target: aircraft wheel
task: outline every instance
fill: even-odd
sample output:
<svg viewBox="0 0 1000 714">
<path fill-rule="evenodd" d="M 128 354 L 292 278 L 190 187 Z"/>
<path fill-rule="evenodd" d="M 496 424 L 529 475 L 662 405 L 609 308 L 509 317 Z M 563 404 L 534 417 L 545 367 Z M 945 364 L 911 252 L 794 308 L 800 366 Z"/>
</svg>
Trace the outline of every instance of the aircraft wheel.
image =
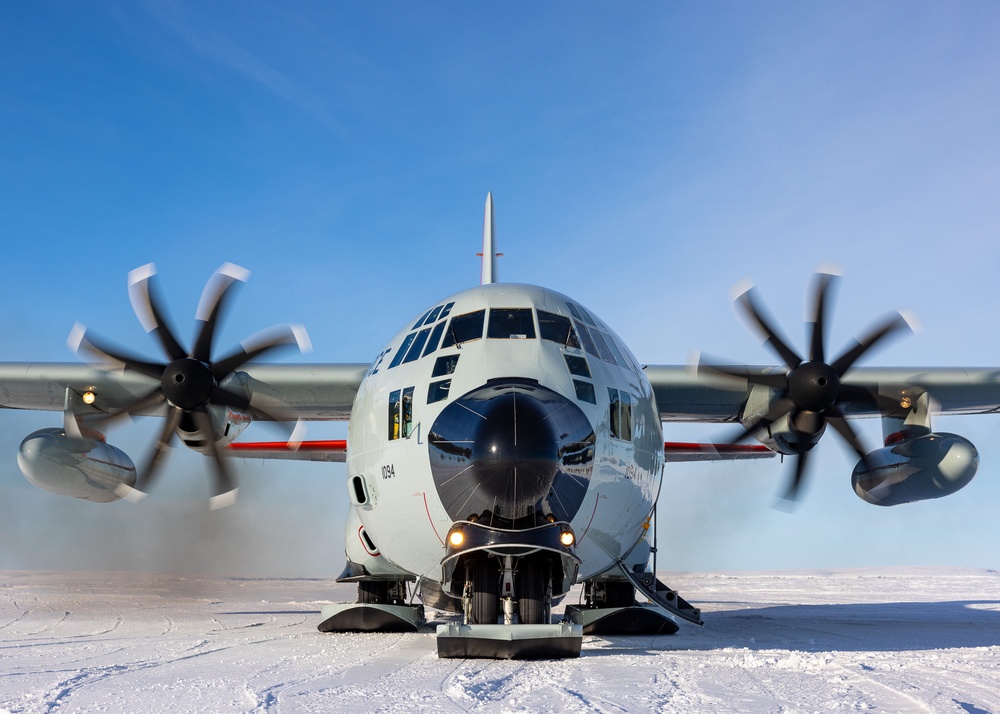
<svg viewBox="0 0 1000 714">
<path fill-rule="evenodd" d="M 543 568 L 538 563 L 524 565 L 518 572 L 517 586 L 519 591 L 518 608 L 520 622 L 524 624 L 545 624 L 546 611 L 545 602 L 545 580 Z"/>
<path fill-rule="evenodd" d="M 496 624 L 498 619 L 498 572 L 490 558 L 480 558 L 467 564 L 467 576 L 472 584 L 470 624 Z"/>
<path fill-rule="evenodd" d="M 386 604 L 388 600 L 389 581 L 358 581 L 358 602 L 365 604 Z"/>
</svg>

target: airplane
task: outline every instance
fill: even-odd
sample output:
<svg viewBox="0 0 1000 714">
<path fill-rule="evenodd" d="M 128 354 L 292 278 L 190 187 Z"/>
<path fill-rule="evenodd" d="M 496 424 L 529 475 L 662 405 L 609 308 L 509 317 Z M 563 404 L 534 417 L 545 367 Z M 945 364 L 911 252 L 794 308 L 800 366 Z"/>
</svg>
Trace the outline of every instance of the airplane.
<svg viewBox="0 0 1000 714">
<path fill-rule="evenodd" d="M 675 633 L 682 621 L 703 625 L 700 610 L 656 578 L 655 512 L 665 469 L 673 462 L 792 456 L 796 463 L 783 500 L 798 499 L 812 450 L 830 426 L 860 458 L 851 479 L 856 495 L 875 505 L 890 506 L 949 495 L 968 484 L 979 466 L 977 448 L 962 436 L 932 431 L 932 414 L 987 413 L 1000 409 L 1000 372 L 990 369 L 861 367 L 856 364 L 874 347 L 909 327 L 905 314 L 894 314 L 833 358 L 825 342 L 833 272 L 819 273 L 814 289 L 807 357 L 801 357 L 777 331 L 752 288 L 740 291 L 735 303 L 782 363 L 774 365 L 729 365 L 710 360 L 679 366 L 643 364 L 607 324 L 574 298 L 537 286 L 499 282 L 492 194 L 485 204 L 481 283 L 422 309 L 368 363 L 266 364 L 257 359 L 282 347 L 309 348 L 303 327 L 288 324 L 259 334 L 218 357 L 215 330 L 246 270 L 227 262 L 208 280 L 196 313 L 196 337 L 187 349 L 166 322 L 152 264 L 129 273 L 129 296 L 138 319 L 166 356 L 153 361 L 106 342 L 82 325 L 75 326 L 68 342 L 88 363 L 0 363 L 0 408 L 63 411 L 63 424 L 29 434 L 19 446 L 18 463 L 29 482 L 55 493 L 96 502 L 143 499 L 163 471 L 168 447 L 174 439 L 210 458 L 213 476 L 212 509 L 232 505 L 238 491 L 232 460 L 254 458 L 347 462 L 346 496 L 352 505 L 346 526 L 346 561 L 339 581 L 357 583 L 357 601 L 324 607 L 318 628 L 325 632 L 415 631 L 427 625 L 424 606 L 452 614 L 435 630 L 439 657 L 554 658 L 578 656 L 586 634 Z M 160 434 L 141 467 L 107 441 L 108 425 L 130 416 L 162 416 Z M 716 445 L 664 442 L 663 425 L 674 421 L 740 425 L 730 439 Z M 348 420 L 347 440 L 306 441 L 301 434 L 305 421 Z M 884 444 L 869 451 L 849 422 L 855 417 L 882 417 Z M 273 422 L 286 430 L 281 441 L 238 441 L 253 421 Z M 555 623 L 552 608 L 579 582 L 584 596 Z"/>
</svg>

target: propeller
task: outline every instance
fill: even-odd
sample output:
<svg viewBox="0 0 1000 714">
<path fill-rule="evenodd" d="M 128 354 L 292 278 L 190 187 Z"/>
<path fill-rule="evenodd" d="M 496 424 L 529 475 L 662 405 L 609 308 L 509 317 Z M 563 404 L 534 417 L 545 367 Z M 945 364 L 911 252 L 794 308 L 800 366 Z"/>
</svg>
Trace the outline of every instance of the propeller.
<svg viewBox="0 0 1000 714">
<path fill-rule="evenodd" d="M 731 443 L 737 443 L 787 417 L 792 429 L 807 438 L 789 446 L 795 449 L 796 461 L 793 474 L 783 498 L 788 502 L 796 501 L 807 472 L 810 451 L 827 425 L 831 426 L 859 457 L 867 463 L 867 452 L 855 430 L 845 417 L 845 404 L 875 402 L 882 412 L 898 411 L 900 402 L 886 395 L 874 394 L 867 389 L 844 381 L 845 374 L 873 348 L 904 329 L 912 329 L 910 319 L 898 312 L 880 321 L 836 358 L 827 360 L 826 337 L 830 296 L 838 276 L 829 272 L 819 272 L 816 277 L 811 314 L 807 320 L 809 344 L 808 360 L 799 356 L 780 335 L 750 286 L 741 287 L 734 301 L 753 327 L 764 339 L 766 344 L 786 365 L 787 373 L 747 374 L 745 369 L 705 363 L 699 364 L 699 368 L 773 389 L 777 393 L 766 413 L 745 426 Z"/>
<path fill-rule="evenodd" d="M 129 293 L 134 312 L 145 330 L 155 336 L 166 357 L 166 362 L 154 362 L 133 355 L 94 336 L 82 324 L 75 325 L 68 341 L 71 349 L 96 359 L 98 367 L 139 373 L 159 381 L 155 387 L 105 418 L 110 421 L 165 408 L 164 420 L 153 449 L 140 470 L 134 488 L 124 486 L 122 495 L 134 501 L 143 498 L 159 474 L 175 434 L 180 434 L 197 443 L 211 458 L 214 484 L 210 508 L 220 508 L 235 502 L 238 489 L 235 478 L 216 442 L 221 439 L 209 410 L 213 406 L 233 408 L 257 418 L 283 422 L 282 416 L 262 407 L 245 393 L 227 385 L 227 378 L 251 361 L 278 348 L 297 345 L 302 352 L 310 350 L 308 335 L 302 325 L 277 326 L 243 341 L 239 347 L 219 359 L 213 359 L 213 347 L 218 326 L 236 285 L 247 280 L 250 271 L 226 262 L 213 275 L 206 284 L 196 312 L 196 335 L 190 351 L 183 347 L 167 324 L 154 283 L 155 267 L 149 264 L 129 272 Z M 289 440 L 297 439 L 300 429 L 297 424 Z"/>
</svg>

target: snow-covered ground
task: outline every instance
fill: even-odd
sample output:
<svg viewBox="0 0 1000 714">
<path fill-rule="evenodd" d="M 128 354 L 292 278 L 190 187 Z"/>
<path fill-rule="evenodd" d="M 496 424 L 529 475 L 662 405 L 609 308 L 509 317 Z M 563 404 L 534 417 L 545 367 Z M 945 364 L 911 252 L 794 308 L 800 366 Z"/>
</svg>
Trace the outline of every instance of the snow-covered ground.
<svg viewBox="0 0 1000 714">
<path fill-rule="evenodd" d="M 346 635 L 321 634 L 316 629 L 322 604 L 353 599 L 353 588 L 326 580 L 205 578 L 119 573 L 53 573 L 0 571 L 0 712 L 84 712 L 575 711 L 776 712 L 781 711 L 1000 712 L 1000 573 L 983 569 L 909 569 L 690 574 L 663 573 L 660 578 L 705 609 L 706 628 L 684 626 L 677 635 L 652 637 L 587 637 L 580 659 L 534 662 L 437 659 L 433 633 Z"/>
</svg>

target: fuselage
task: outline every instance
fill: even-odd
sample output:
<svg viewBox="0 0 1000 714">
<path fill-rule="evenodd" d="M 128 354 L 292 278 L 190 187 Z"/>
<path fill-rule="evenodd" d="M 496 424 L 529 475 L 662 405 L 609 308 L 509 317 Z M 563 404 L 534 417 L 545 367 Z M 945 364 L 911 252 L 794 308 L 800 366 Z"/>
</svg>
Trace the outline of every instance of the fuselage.
<svg viewBox="0 0 1000 714">
<path fill-rule="evenodd" d="M 360 544 L 366 554 L 426 581 L 440 581 L 447 533 L 455 522 L 469 520 L 508 532 L 556 521 L 570 523 L 576 536 L 575 553 L 580 560 L 579 581 L 607 571 L 644 539 L 661 480 L 664 461 L 662 431 L 652 390 L 636 359 L 613 331 L 583 306 L 560 293 L 534 286 L 501 283 L 484 285 L 455 294 L 413 317 L 371 364 L 355 400 L 349 427 L 347 465 L 356 512 L 348 527 L 348 554 Z"/>
</svg>

